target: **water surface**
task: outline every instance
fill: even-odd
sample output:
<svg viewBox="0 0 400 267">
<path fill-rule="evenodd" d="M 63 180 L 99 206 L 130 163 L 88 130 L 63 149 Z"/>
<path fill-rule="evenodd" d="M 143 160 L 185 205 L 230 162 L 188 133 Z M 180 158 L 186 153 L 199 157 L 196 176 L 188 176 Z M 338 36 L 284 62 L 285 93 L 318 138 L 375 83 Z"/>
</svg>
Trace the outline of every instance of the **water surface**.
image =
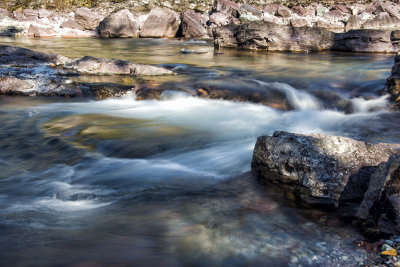
<svg viewBox="0 0 400 267">
<path fill-rule="evenodd" d="M 154 78 L 80 76 L 76 78 L 93 82 L 110 81 L 124 83 L 154 85 L 171 89 L 177 86 L 186 90 L 164 92 L 160 100 L 137 101 L 134 96 L 100 101 L 54 98 L 0 98 L 0 247 L 0 263 L 6 266 L 106 266 L 113 264 L 124 266 L 140 265 L 185 266 L 339 266 L 365 264 L 371 255 L 354 244 L 363 237 L 357 230 L 340 222 L 336 216 L 298 206 L 292 195 L 270 184 L 261 182 L 250 174 L 252 151 L 257 137 L 281 130 L 299 133 L 322 133 L 340 135 L 373 142 L 399 143 L 398 114 L 387 111 L 387 98 L 384 94 L 385 81 L 392 64 L 392 56 L 360 54 L 272 54 L 227 50 L 215 51 L 210 43 L 203 41 L 192 41 L 140 39 L 112 40 L 86 39 L 2 39 L 2 43 L 17 45 L 76 58 L 86 55 L 118 58 L 143 63 L 162 64 L 178 72 L 177 76 Z M 198 98 L 190 93 L 196 84 L 219 87 L 228 90 L 275 90 L 280 92 L 293 109 L 285 111 L 261 104 Z M 183 55 L 178 52 L 184 47 L 191 49 L 206 49 L 209 53 L 200 55 Z"/>
</svg>

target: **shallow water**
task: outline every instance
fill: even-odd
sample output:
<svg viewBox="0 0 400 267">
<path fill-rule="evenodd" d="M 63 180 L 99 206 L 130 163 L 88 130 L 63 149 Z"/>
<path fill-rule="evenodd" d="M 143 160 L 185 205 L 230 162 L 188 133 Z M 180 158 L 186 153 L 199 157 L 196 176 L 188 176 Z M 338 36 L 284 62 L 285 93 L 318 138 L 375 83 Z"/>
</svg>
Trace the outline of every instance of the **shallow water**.
<svg viewBox="0 0 400 267">
<path fill-rule="evenodd" d="M 363 238 L 355 229 L 345 225 L 332 215 L 298 206 L 291 195 L 270 184 L 261 183 L 250 174 L 252 151 L 257 137 L 280 130 L 301 133 L 323 133 L 347 136 L 373 142 L 399 143 L 398 115 L 387 111 L 387 97 L 382 93 L 392 64 L 392 56 L 359 54 L 270 54 L 228 50 L 214 51 L 210 43 L 203 41 L 155 40 L 40 39 L 2 39 L 2 43 L 12 44 L 73 57 L 88 55 L 119 58 L 143 63 L 162 64 L 179 72 L 176 76 L 140 80 L 124 77 L 77 77 L 84 80 L 129 83 L 157 84 L 162 88 L 183 87 L 183 92 L 164 91 L 161 100 L 136 101 L 134 96 L 100 101 L 54 98 L 0 98 L 0 245 L 0 266 L 108 266 L 115 263 L 124 266 L 140 265 L 185 266 L 271 266 L 337 266 L 365 264 L 371 255 L 356 247 L 355 241 Z M 194 84 L 213 85 L 234 90 L 276 91 L 281 93 L 293 109 L 286 111 L 259 104 L 198 98 L 189 93 Z M 184 47 L 191 49 L 206 49 L 209 53 L 201 55 L 180 55 L 179 50 Z M 344 111 L 343 101 L 351 108 Z"/>
</svg>

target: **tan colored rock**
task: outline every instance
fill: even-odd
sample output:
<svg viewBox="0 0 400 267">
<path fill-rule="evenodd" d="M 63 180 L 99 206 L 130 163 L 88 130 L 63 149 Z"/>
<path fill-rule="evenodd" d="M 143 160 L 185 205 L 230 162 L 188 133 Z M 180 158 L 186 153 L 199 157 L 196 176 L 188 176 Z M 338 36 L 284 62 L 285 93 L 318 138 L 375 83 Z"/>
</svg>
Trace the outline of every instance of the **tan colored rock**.
<svg viewBox="0 0 400 267">
<path fill-rule="evenodd" d="M 56 32 L 54 28 L 52 27 L 45 28 L 43 27 L 35 26 L 31 25 L 29 28 L 28 32 L 28 36 L 31 37 L 52 37 L 56 36 Z"/>
<path fill-rule="evenodd" d="M 291 17 L 291 13 L 290 9 L 284 6 L 280 6 L 277 11 L 277 16 L 284 17 L 284 18 Z"/>
<path fill-rule="evenodd" d="M 310 26 L 310 24 L 308 20 L 300 18 L 301 19 L 291 19 L 290 24 L 292 25 L 290 26 L 297 27 L 303 27 Z"/>
<path fill-rule="evenodd" d="M 151 11 L 143 25 L 140 30 L 140 37 L 175 37 L 179 28 L 180 23 L 180 19 L 179 14 L 167 8 L 155 7 Z"/>
<path fill-rule="evenodd" d="M 76 9 L 74 18 L 76 22 L 86 29 L 91 30 L 96 29 L 102 19 L 102 17 L 97 14 L 93 12 L 90 9 L 83 7 Z"/>
<path fill-rule="evenodd" d="M 400 24 L 400 19 L 391 16 L 386 12 L 380 12 L 376 17 L 363 23 L 362 28 L 367 29 L 398 29 Z"/>
<path fill-rule="evenodd" d="M 64 22 L 59 26 L 62 28 L 68 28 L 82 31 L 86 29 L 85 28 L 75 21 L 71 19 L 68 20 Z"/>
<path fill-rule="evenodd" d="M 124 9 L 109 15 L 105 19 L 100 22 L 99 27 L 99 33 L 101 37 L 106 38 L 117 38 L 138 37 L 139 27 L 139 23 L 128 9 Z"/>
<path fill-rule="evenodd" d="M 206 28 L 206 22 L 202 14 L 194 11 L 195 10 L 189 10 L 181 13 L 181 20 L 182 34 L 185 38 L 200 37 L 206 37 L 208 36 L 208 32 Z"/>
</svg>

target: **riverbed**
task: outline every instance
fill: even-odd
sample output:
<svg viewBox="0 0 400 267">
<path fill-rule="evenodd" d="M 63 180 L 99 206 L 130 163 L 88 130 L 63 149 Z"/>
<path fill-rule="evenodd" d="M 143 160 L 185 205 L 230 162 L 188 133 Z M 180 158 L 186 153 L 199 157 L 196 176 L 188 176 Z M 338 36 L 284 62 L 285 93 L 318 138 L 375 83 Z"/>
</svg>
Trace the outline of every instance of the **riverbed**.
<svg viewBox="0 0 400 267">
<path fill-rule="evenodd" d="M 399 114 L 389 111 L 388 97 L 385 93 L 385 82 L 393 62 L 393 55 L 377 54 L 327 53 L 306 54 L 257 52 L 234 50 L 215 50 L 208 40 L 144 39 L 103 40 L 99 39 L 9 39 L 3 38 L 1 43 L 77 58 L 85 55 L 123 59 L 140 63 L 160 64 L 177 72 L 174 76 L 151 77 L 101 76 L 77 76 L 70 79 L 87 82 L 110 82 L 126 84 L 165 87 L 160 99 L 139 101 L 132 94 L 119 98 L 98 101 L 85 99 L 17 97 L 0 97 L 0 247 L 0 265 L 9 266 L 148 266 L 354 266 L 368 263 L 372 255 L 355 244 L 364 238 L 357 228 L 345 224 L 331 214 L 304 207 L 290 194 L 273 185 L 258 180 L 250 174 L 250 163 L 256 138 L 261 135 L 271 135 L 275 131 L 334 134 L 372 142 L 400 143 Z M 272 89 L 282 94 L 291 107 L 285 110 L 278 105 L 263 105 L 258 103 L 201 98 L 191 93 L 198 84 L 233 90 L 255 90 L 261 92 Z M 208 51 L 204 54 L 179 54 L 181 48 Z"/>
</svg>

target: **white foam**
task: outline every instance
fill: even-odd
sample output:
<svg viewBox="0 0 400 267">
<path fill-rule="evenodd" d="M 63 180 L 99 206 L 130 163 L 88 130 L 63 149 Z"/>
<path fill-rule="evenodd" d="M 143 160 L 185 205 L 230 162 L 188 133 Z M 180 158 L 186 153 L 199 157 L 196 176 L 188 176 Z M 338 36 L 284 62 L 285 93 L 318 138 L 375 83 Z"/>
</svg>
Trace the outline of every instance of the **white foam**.
<svg viewBox="0 0 400 267">
<path fill-rule="evenodd" d="M 351 99 L 352 103 L 353 110 L 358 113 L 375 111 L 382 110 L 386 109 L 388 106 L 388 100 L 390 96 L 388 95 L 384 95 L 378 98 L 372 99 L 367 100 L 361 97 Z"/>
</svg>

